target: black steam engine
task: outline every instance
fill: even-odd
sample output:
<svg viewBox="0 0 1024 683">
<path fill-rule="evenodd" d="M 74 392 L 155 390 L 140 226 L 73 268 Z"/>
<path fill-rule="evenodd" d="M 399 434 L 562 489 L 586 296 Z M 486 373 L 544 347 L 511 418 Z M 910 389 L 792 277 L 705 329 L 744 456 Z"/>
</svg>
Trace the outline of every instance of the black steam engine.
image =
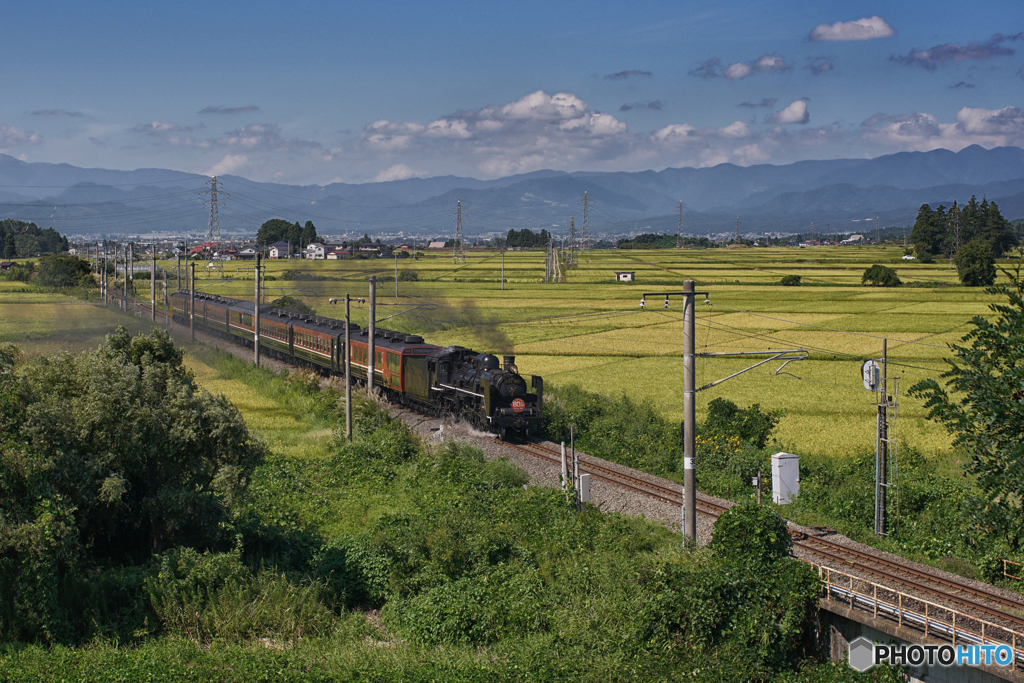
<svg viewBox="0 0 1024 683">
<path fill-rule="evenodd" d="M 503 367 L 496 356 L 456 346 L 441 347 L 424 343 L 422 337 L 376 328 L 374 338 L 373 382 L 376 388 L 392 400 L 439 416 L 448 415 L 463 418 L 475 427 L 502 435 L 509 431 L 524 432 L 541 422 L 543 405 L 543 379 L 532 375 L 529 384 L 519 373 L 512 356 L 505 356 Z M 262 353 L 296 364 L 312 367 L 331 374 L 343 373 L 346 354 L 351 365 L 352 376 L 361 384 L 367 381 L 370 353 L 368 330 L 351 324 L 349 349 L 345 349 L 345 322 L 325 317 L 299 314 L 265 304 L 260 304 L 259 339 Z M 195 297 L 194 324 L 198 328 L 252 347 L 256 338 L 254 303 L 197 293 Z M 187 325 L 190 317 L 190 299 L 187 293 L 178 292 L 171 296 L 174 319 Z"/>
</svg>

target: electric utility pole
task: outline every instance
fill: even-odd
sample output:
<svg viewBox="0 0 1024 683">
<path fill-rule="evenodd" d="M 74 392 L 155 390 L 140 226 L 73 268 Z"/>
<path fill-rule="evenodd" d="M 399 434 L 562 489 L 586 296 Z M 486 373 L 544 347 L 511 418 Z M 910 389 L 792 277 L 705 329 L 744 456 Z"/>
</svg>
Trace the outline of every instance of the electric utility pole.
<svg viewBox="0 0 1024 683">
<path fill-rule="evenodd" d="M 589 196 L 586 190 L 580 203 L 581 203 L 583 211 L 582 240 L 581 249 L 586 252 L 590 248 L 591 236 L 589 220 L 589 205 L 593 200 Z"/>
<path fill-rule="evenodd" d="M 676 248 L 682 248 L 684 243 L 684 220 L 683 216 L 684 208 L 684 203 L 680 200 L 679 205 L 678 230 L 677 235 Z"/>
<path fill-rule="evenodd" d="M 209 201 L 204 201 L 204 205 L 209 205 L 210 212 L 207 235 L 207 242 L 219 244 L 221 238 L 219 220 L 219 207 L 223 205 L 219 198 L 219 194 L 229 195 L 218 188 L 220 184 L 215 175 L 208 184 L 210 189 L 200 194 L 203 195 L 209 195 Z"/>
<path fill-rule="evenodd" d="M 684 538 L 696 542 L 696 497 L 695 474 L 695 299 L 695 284 L 693 280 L 686 280 L 683 287 L 684 297 L 683 322 L 684 326 L 684 420 L 683 430 L 684 448 L 684 479 L 683 530 Z"/>
<path fill-rule="evenodd" d="M 576 231 L 574 223 L 574 215 L 571 215 L 570 219 L 569 234 L 569 255 L 567 261 L 567 265 L 570 266 L 574 264 L 577 258 L 576 243 Z"/>
<path fill-rule="evenodd" d="M 351 369 L 351 343 L 350 320 L 350 295 L 346 292 L 345 299 L 345 348 L 344 346 L 345 360 L 344 364 L 345 376 L 346 418 L 346 439 L 351 442 L 352 436 L 352 422 Z"/>
<path fill-rule="evenodd" d="M 189 321 L 191 340 L 195 341 L 195 317 L 194 313 L 195 305 L 195 266 L 194 262 L 190 264 L 190 280 L 189 293 L 190 291 Z"/>
<path fill-rule="evenodd" d="M 456 232 L 453 247 L 453 263 L 461 262 L 465 263 L 463 243 L 463 227 L 462 220 L 463 218 L 461 200 L 457 200 L 456 212 L 455 214 Z"/>
<path fill-rule="evenodd" d="M 880 392 L 877 404 L 878 411 L 877 422 L 876 470 L 875 535 L 882 536 L 887 534 L 886 504 L 887 492 L 888 428 L 887 359 L 887 339 L 883 339 L 881 366 L 881 377 L 879 385 Z"/>
</svg>

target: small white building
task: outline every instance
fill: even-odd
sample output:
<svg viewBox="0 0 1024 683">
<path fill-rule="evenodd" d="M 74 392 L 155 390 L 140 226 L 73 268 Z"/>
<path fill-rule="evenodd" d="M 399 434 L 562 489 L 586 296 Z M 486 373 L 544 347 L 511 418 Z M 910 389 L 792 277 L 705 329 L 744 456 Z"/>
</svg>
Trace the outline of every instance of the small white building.
<svg viewBox="0 0 1024 683">
<path fill-rule="evenodd" d="M 617 282 L 635 282 L 635 272 L 631 271 L 627 271 L 625 272 L 615 272 L 615 278 Z"/>
<path fill-rule="evenodd" d="M 864 241 L 863 235 L 857 234 L 852 234 L 848 239 L 840 241 L 840 244 L 850 244 L 859 243 Z"/>
<path fill-rule="evenodd" d="M 429 249 L 441 249 L 445 248 L 445 241 L 430 241 L 427 247 Z"/>
<path fill-rule="evenodd" d="M 289 258 L 288 250 L 290 245 L 286 242 L 277 242 L 269 246 L 268 254 L 268 258 L 274 259 L 285 258 Z"/>
</svg>

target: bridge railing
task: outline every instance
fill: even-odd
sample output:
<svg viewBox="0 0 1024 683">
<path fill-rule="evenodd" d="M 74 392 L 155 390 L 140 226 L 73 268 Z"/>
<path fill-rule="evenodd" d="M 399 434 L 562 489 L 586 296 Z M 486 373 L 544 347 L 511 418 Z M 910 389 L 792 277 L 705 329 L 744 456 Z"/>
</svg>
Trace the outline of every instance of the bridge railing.
<svg viewBox="0 0 1024 683">
<path fill-rule="evenodd" d="M 822 596 L 858 611 L 869 612 L 872 616 L 918 632 L 926 637 L 958 644 L 981 645 L 1005 645 L 1013 649 L 1012 670 L 1024 670 L 1024 633 L 955 609 L 816 563 L 809 563 L 817 569 L 821 580 Z"/>
</svg>

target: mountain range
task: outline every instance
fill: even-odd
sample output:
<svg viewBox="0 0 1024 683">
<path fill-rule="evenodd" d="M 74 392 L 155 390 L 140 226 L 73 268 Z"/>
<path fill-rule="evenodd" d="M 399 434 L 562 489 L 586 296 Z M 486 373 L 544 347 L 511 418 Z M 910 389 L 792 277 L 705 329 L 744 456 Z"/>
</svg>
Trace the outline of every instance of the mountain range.
<svg viewBox="0 0 1024 683">
<path fill-rule="evenodd" d="M 567 172 L 544 170 L 487 181 L 450 175 L 360 184 L 294 185 L 258 182 L 232 175 L 219 176 L 218 214 L 222 234 L 252 236 L 264 220 L 314 221 L 320 234 L 438 236 L 454 234 L 457 202 L 462 204 L 463 233 L 469 236 L 503 234 L 510 229 L 565 231 L 572 215 L 578 231 L 584 227 L 584 208 L 593 235 L 622 235 L 645 231 L 676 232 L 682 201 L 685 234 L 735 234 L 738 219 L 740 233 L 748 235 L 808 232 L 813 223 L 815 232 L 847 233 L 873 230 L 877 220 L 883 226 L 912 225 L 920 205 L 963 203 L 973 195 L 997 202 L 1006 218 L 1024 219 L 1024 149 L 1013 147 L 987 149 L 974 145 L 955 153 L 948 150 L 897 153 L 870 159 L 840 159 L 742 167 L 729 163 L 707 168 L 669 168 L 655 172 Z M 112 170 L 23 161 L 0 154 L 0 217 L 31 221 L 44 228 L 52 227 L 72 238 L 91 235 L 207 234 L 210 218 L 209 177 L 164 169 Z"/>
</svg>

